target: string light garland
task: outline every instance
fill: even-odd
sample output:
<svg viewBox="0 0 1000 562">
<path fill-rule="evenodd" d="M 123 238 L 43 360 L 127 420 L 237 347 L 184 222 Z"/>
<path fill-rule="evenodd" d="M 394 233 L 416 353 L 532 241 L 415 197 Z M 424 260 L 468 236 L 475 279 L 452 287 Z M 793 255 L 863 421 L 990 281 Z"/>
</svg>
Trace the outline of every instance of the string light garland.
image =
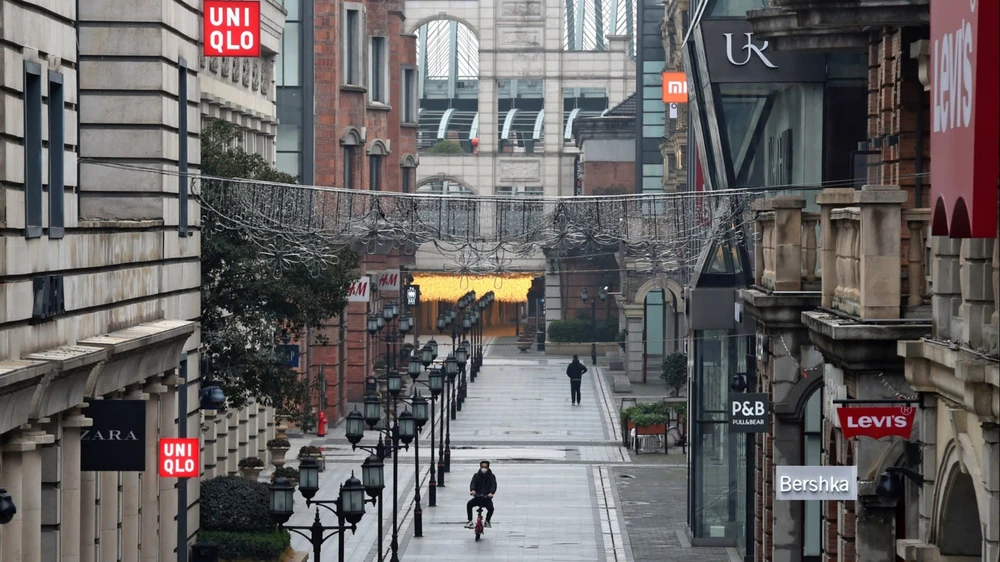
<svg viewBox="0 0 1000 562">
<path fill-rule="evenodd" d="M 413 272 L 414 284 L 420 285 L 420 293 L 422 301 L 438 301 L 453 302 L 472 289 L 478 294 L 483 294 L 492 291 L 497 301 L 505 303 L 521 303 L 525 301 L 527 294 L 536 275 L 531 273 L 513 274 L 502 277 L 488 277 L 466 278 L 464 285 L 461 279 L 454 275 Z"/>
</svg>

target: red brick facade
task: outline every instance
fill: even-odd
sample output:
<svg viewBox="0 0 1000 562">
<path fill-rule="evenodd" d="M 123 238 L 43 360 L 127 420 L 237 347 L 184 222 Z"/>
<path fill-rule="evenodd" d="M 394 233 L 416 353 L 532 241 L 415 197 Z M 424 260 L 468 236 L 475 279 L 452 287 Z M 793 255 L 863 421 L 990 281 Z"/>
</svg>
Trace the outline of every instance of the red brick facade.
<svg viewBox="0 0 1000 562">
<path fill-rule="evenodd" d="M 594 195 L 597 188 L 599 193 L 604 189 L 614 186 L 624 188 L 623 193 L 635 193 L 635 163 L 631 161 L 627 162 L 588 161 L 583 163 L 583 195 Z"/>
<path fill-rule="evenodd" d="M 403 35 L 404 19 L 401 0 L 375 1 L 359 0 L 356 4 L 364 7 L 364 23 L 362 83 L 368 84 L 369 37 L 385 37 L 388 48 L 388 105 L 370 104 L 367 88 L 344 84 L 344 33 L 345 3 L 331 0 L 315 0 L 314 10 L 315 88 L 315 181 L 317 185 L 341 186 L 361 190 L 371 189 L 369 154 L 375 142 L 382 141 L 388 152 L 382 159 L 380 191 L 402 192 L 403 163 L 416 161 L 416 127 L 401 125 L 403 66 L 416 64 L 415 37 Z M 331 319 L 323 329 L 323 339 L 313 337 L 310 342 L 310 377 L 317 377 L 321 371 L 326 381 L 325 410 L 330 424 L 335 423 L 348 412 L 345 402 L 358 400 L 362 397 L 364 376 L 371 373 L 372 356 L 384 354 L 384 343 L 373 346 L 365 329 L 368 306 L 364 303 L 353 303 L 348 306 L 342 325 L 339 318 Z M 362 272 L 397 268 L 413 261 L 408 257 L 362 254 Z M 352 155 L 353 185 L 345 185 L 345 141 L 352 133 L 363 137 Z M 373 295 L 373 306 L 377 309 L 380 296 Z M 397 299 L 399 295 L 383 295 L 388 299 Z M 415 181 L 415 172 L 411 172 L 409 182 Z"/>
</svg>

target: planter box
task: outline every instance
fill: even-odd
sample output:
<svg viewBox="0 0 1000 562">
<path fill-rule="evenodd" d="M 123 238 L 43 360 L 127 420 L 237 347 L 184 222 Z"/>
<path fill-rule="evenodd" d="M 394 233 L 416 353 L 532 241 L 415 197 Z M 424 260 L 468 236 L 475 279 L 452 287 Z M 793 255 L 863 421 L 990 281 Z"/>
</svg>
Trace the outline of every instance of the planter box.
<svg viewBox="0 0 1000 562">
<path fill-rule="evenodd" d="M 628 432 L 636 428 L 636 435 L 662 435 L 666 433 L 666 424 L 664 423 L 638 427 L 630 420 L 627 425 Z"/>
</svg>

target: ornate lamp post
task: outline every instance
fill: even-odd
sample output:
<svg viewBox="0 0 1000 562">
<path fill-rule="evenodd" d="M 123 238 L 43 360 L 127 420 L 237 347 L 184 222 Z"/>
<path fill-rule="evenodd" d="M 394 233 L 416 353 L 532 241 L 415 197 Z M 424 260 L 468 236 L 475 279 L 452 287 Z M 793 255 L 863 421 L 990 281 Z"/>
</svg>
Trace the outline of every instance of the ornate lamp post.
<svg viewBox="0 0 1000 562">
<path fill-rule="evenodd" d="M 445 369 L 445 373 L 448 378 L 449 391 L 451 395 L 449 400 L 450 408 L 450 416 L 446 419 L 447 433 L 444 453 L 444 472 L 450 472 L 450 459 L 451 455 L 450 442 L 450 421 L 457 418 L 455 403 L 455 382 L 458 372 L 458 362 L 453 354 L 449 354 L 444 363 Z"/>
<path fill-rule="evenodd" d="M 300 491 L 306 499 L 307 508 L 316 505 L 314 523 L 309 526 L 284 526 L 293 513 L 294 495 L 295 488 L 286 478 L 279 478 L 269 486 L 271 518 L 282 528 L 295 533 L 307 539 L 313 547 L 314 560 L 320 560 L 322 544 L 335 534 L 339 536 L 338 560 L 344 561 L 344 532 L 349 530 L 354 534 L 358 522 L 363 519 L 366 489 L 353 474 L 341 485 L 339 497 L 335 500 L 312 500 L 318 489 L 318 479 L 319 467 L 314 459 L 304 459 L 300 468 Z M 320 505 L 338 516 L 338 524 L 334 526 L 325 526 L 320 522 L 319 511 Z"/>
<path fill-rule="evenodd" d="M 459 380 L 457 410 L 461 412 L 466 392 L 466 366 L 468 361 L 470 344 L 467 340 L 463 340 L 459 345 L 456 351 L 455 356 L 457 361 L 461 376 Z"/>
<path fill-rule="evenodd" d="M 592 338 L 591 351 L 592 365 L 597 365 L 597 351 L 596 340 L 597 336 L 596 315 L 596 311 L 597 299 L 591 299 L 586 288 L 582 288 L 580 292 L 581 300 L 585 303 L 590 302 L 591 306 L 591 316 Z M 607 287 L 604 287 L 599 290 L 599 297 L 602 302 L 606 301 L 608 295 L 607 292 Z"/>
</svg>

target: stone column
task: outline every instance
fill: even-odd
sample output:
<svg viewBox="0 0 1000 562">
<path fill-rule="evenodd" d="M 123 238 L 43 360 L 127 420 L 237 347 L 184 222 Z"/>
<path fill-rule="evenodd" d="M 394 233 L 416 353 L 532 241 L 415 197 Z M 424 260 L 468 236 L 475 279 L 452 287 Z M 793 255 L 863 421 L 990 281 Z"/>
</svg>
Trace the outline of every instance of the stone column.
<svg viewBox="0 0 1000 562">
<path fill-rule="evenodd" d="M 994 312 L 992 282 L 992 258 L 994 241 L 990 239 L 967 239 L 962 241 L 962 264 L 960 270 L 962 301 L 959 314 L 961 318 L 962 333 L 957 336 L 961 341 L 966 342 L 974 349 L 979 349 L 987 345 L 984 339 L 984 329 L 991 321 Z"/>
<path fill-rule="evenodd" d="M 119 528 L 120 519 L 119 512 L 119 486 L 120 472 L 115 472 L 98 472 L 99 500 L 98 532 L 100 541 L 98 559 L 102 562 L 118 562 Z"/>
<path fill-rule="evenodd" d="M 22 547 L 22 556 L 19 562 L 42 562 L 41 545 L 42 505 L 42 459 L 39 447 L 54 443 L 55 438 L 37 427 L 41 424 L 48 423 L 48 418 L 32 421 L 33 428 L 23 432 L 24 438 L 32 441 L 35 446 L 30 450 L 24 451 L 22 458 L 22 496 L 18 503 L 18 509 L 23 512 Z"/>
<path fill-rule="evenodd" d="M 836 234 L 832 224 L 831 213 L 834 208 L 848 206 L 854 203 L 855 190 L 848 188 L 827 188 L 817 195 L 816 201 L 821 207 L 820 222 L 820 238 L 819 242 L 820 266 L 822 273 L 821 287 L 822 293 L 822 307 L 827 308 L 832 308 L 835 288 L 837 284 L 836 271 L 837 254 L 836 239 Z"/>
<path fill-rule="evenodd" d="M 122 489 L 121 520 L 121 562 L 138 562 L 139 558 L 140 530 L 140 472 L 121 472 Z M 144 469 L 148 469 L 151 461 L 155 468 L 156 458 L 156 439 L 148 440 L 148 427 L 146 428 L 147 438 L 145 444 L 145 464 Z M 140 386 L 132 386 L 124 398 L 128 400 L 140 400 L 145 401 L 149 400 L 149 395 L 143 392 Z"/>
<path fill-rule="evenodd" d="M 856 192 L 856 201 L 861 210 L 860 277 L 858 288 L 860 292 L 860 316 L 862 320 L 885 319 L 896 319 L 900 318 L 901 288 L 899 280 L 901 276 L 901 204 L 907 200 L 907 194 L 897 186 L 864 186 L 861 192 Z"/>
<path fill-rule="evenodd" d="M 858 500 L 855 504 L 856 512 L 855 547 L 857 561 L 885 561 L 894 559 L 896 551 L 895 520 L 895 506 L 887 507 L 874 503 L 868 503 Z"/>
<path fill-rule="evenodd" d="M 175 549 L 177 542 L 177 527 L 176 518 L 178 511 L 178 493 L 176 489 L 177 479 L 159 479 L 160 496 L 159 501 L 159 551 L 159 560 L 167 561 L 176 559 Z M 160 415 L 159 424 L 161 437 L 176 437 L 178 433 L 177 427 L 178 415 L 177 386 L 181 381 L 175 374 L 163 379 L 163 383 L 169 387 L 165 392 L 160 395 Z"/>
<path fill-rule="evenodd" d="M 243 459 L 253 455 L 249 447 L 248 440 L 249 435 L 248 430 L 249 416 L 248 407 L 245 407 L 238 412 L 238 445 L 239 459 Z"/>
<path fill-rule="evenodd" d="M 248 456 L 257 456 L 263 460 L 266 466 L 268 461 L 266 455 L 261 454 L 259 448 L 261 444 L 258 443 L 258 405 L 255 403 L 251 403 L 246 406 L 247 414 L 247 444 Z"/>
<path fill-rule="evenodd" d="M 82 409 L 77 407 L 62 416 L 61 461 L 60 548 L 62 562 L 81 562 L 82 520 L 87 517 L 83 510 L 81 472 L 80 468 L 81 456 L 81 429 L 92 425 L 93 421 L 82 414 Z"/>
<path fill-rule="evenodd" d="M 227 475 L 236 475 L 238 472 L 238 463 L 241 458 L 240 453 L 240 427 L 239 414 L 235 412 L 231 412 L 227 415 L 228 429 L 228 450 L 226 458 Z"/>
<path fill-rule="evenodd" d="M 217 467 L 217 426 L 218 417 L 216 410 L 202 410 L 203 420 L 203 424 L 206 429 L 204 435 L 202 456 L 203 462 L 204 478 L 209 479 L 213 478 L 217 475 L 216 471 Z"/>
<path fill-rule="evenodd" d="M 228 420 L 228 415 L 225 413 L 217 414 L 215 418 L 216 435 L 215 456 L 216 454 L 215 467 L 215 475 L 220 476 L 229 475 L 228 469 L 227 458 L 229 453 L 228 444 L 229 429 Z"/>
<path fill-rule="evenodd" d="M 20 562 L 23 558 L 24 500 L 23 471 L 23 454 L 34 449 L 36 444 L 17 433 L 14 437 L 2 447 L 2 484 L 15 502 L 17 512 L 9 523 L 0 526 L 0 559 Z"/>
<path fill-rule="evenodd" d="M 159 514 L 159 493 L 160 481 L 158 473 L 158 450 L 160 395 L 169 389 L 157 381 L 151 381 L 143 390 L 151 396 L 146 405 L 146 463 L 145 470 L 140 477 L 141 499 L 140 518 L 140 552 L 142 562 L 157 562 L 159 558 L 158 522 Z"/>
<path fill-rule="evenodd" d="M 984 446 L 981 470 L 988 520 L 982 521 L 983 537 L 983 560 L 1000 560 L 1000 426 L 995 423 L 982 423 L 982 431 L 984 439 Z"/>
<path fill-rule="evenodd" d="M 919 494 L 918 501 L 918 538 L 929 544 L 933 542 L 931 538 L 931 530 L 933 522 L 936 491 L 937 487 L 937 429 L 938 407 L 937 394 L 925 394 L 922 398 L 922 408 L 918 411 L 921 416 L 920 423 L 920 439 L 923 443 L 922 451 L 921 472 L 924 478 L 924 484 Z M 908 367 L 912 368 L 913 361 L 907 360 Z"/>
<path fill-rule="evenodd" d="M 96 550 L 95 541 L 97 534 L 97 473 L 91 471 L 81 472 L 80 481 L 80 502 L 81 506 L 80 519 L 80 562 L 96 562 Z"/>
<path fill-rule="evenodd" d="M 945 236 L 934 236 L 932 240 L 932 261 L 931 266 L 932 288 L 932 331 L 934 339 L 945 340 L 953 339 L 952 328 L 952 318 L 958 314 L 961 303 L 960 256 L 961 240 L 949 238 Z M 956 339 L 960 334 L 953 334 Z"/>
<path fill-rule="evenodd" d="M 805 200 L 799 196 L 777 196 L 770 201 L 775 214 L 774 226 L 775 232 L 774 243 L 774 264 L 775 268 L 774 291 L 801 291 L 802 272 L 802 210 L 805 206 Z"/>
</svg>

